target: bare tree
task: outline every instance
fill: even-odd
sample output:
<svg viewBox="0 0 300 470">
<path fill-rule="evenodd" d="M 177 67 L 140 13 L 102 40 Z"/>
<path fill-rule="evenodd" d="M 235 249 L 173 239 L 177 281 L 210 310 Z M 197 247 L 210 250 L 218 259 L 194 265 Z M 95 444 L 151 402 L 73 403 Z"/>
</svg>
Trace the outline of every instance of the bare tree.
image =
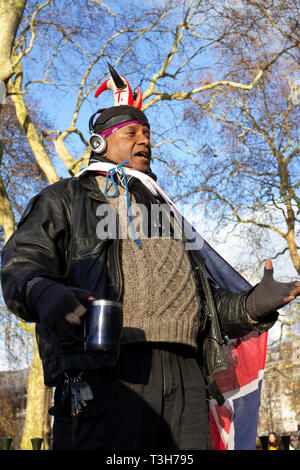
<svg viewBox="0 0 300 470">
<path fill-rule="evenodd" d="M 191 200 L 204 207 L 208 218 L 213 210 L 215 222 L 215 240 L 220 238 L 220 230 L 226 226 L 240 235 L 247 252 L 247 266 L 239 264 L 238 269 L 249 272 L 250 255 L 254 256 L 258 269 L 262 266 L 265 258 L 282 259 L 289 257 L 296 272 L 300 275 L 299 230 L 299 155 L 300 151 L 298 122 L 299 118 L 299 101 L 296 86 L 299 52 L 299 40 L 296 36 L 297 3 L 287 2 L 284 9 L 279 9 L 281 2 L 272 2 L 268 8 L 262 8 L 261 2 L 239 2 L 249 6 L 246 21 L 241 23 L 241 10 L 229 10 L 226 17 L 235 25 L 238 38 L 218 45 L 220 55 L 228 60 L 222 67 L 223 73 L 228 72 L 229 77 L 237 71 L 247 79 L 254 75 L 259 65 L 265 62 L 269 53 L 278 59 L 263 75 L 252 92 L 234 88 L 219 88 L 193 99 L 193 106 L 186 107 L 185 118 L 193 129 L 186 152 L 193 164 L 197 178 L 191 178 L 183 171 L 186 192 L 178 196 L 179 200 Z M 299 303 L 297 300 L 282 313 L 280 320 L 286 334 L 292 336 L 299 326 Z M 203 141 L 197 132 L 200 127 L 205 135 L 209 129 L 212 138 Z M 261 270 L 255 280 L 259 282 Z"/>
<path fill-rule="evenodd" d="M 231 88 L 219 89 L 198 99 L 193 99 L 194 106 L 186 110 L 185 117 L 197 127 L 211 118 L 216 124 L 215 140 L 203 146 L 199 166 L 199 180 L 192 185 L 186 195 L 197 192 L 204 196 L 204 200 L 221 209 L 223 222 L 250 224 L 273 232 L 283 239 L 286 246 L 283 251 L 288 251 L 296 271 L 300 274 L 300 263 L 298 234 L 299 192 L 300 185 L 298 159 L 300 150 L 298 129 L 299 105 L 294 86 L 298 68 L 296 60 L 298 56 L 298 43 L 295 36 L 295 21 L 291 19 L 290 30 L 283 29 L 282 23 L 287 22 L 287 18 L 293 18 L 294 9 L 285 12 L 287 16 L 279 16 L 278 10 L 266 12 L 259 2 L 244 2 L 256 8 L 251 17 L 250 11 L 244 26 L 246 32 L 239 37 L 244 40 L 235 45 L 233 40 L 228 46 L 223 44 L 219 49 L 223 55 L 232 60 L 230 74 L 234 68 L 239 68 L 249 79 L 254 73 L 259 63 L 265 62 L 268 49 L 276 49 L 272 55 L 281 55 L 256 85 L 255 93 Z M 276 45 L 269 46 L 266 40 L 273 36 Z M 264 31 L 257 29 L 263 19 Z M 278 7 L 280 2 L 271 2 Z"/>
</svg>

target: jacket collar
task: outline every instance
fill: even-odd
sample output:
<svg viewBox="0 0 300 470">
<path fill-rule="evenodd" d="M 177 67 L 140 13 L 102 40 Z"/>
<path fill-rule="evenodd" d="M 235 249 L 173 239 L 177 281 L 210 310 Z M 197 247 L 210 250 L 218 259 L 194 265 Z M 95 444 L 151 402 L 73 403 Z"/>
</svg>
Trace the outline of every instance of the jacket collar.
<svg viewBox="0 0 300 470">
<path fill-rule="evenodd" d="M 107 202 L 106 198 L 102 192 L 99 188 L 95 179 L 95 173 L 93 172 L 88 172 L 84 173 L 78 177 L 79 182 L 84 188 L 88 190 L 88 196 L 99 201 L 106 202 Z"/>
</svg>

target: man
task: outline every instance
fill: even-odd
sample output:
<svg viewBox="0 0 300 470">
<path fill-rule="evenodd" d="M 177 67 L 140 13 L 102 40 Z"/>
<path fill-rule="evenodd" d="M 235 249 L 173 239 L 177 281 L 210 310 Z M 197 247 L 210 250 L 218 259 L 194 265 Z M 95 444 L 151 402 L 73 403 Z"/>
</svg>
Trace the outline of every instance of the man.
<svg viewBox="0 0 300 470">
<path fill-rule="evenodd" d="M 208 396 L 214 396 L 222 405 L 222 397 L 214 380 L 214 373 L 227 369 L 223 347 L 226 337 L 233 338 L 247 334 L 254 329 L 262 333 L 274 324 L 278 315 L 276 310 L 300 294 L 300 283 L 278 283 L 273 280 L 271 260 L 267 261 L 263 280 L 258 286 L 241 293 L 234 293 L 214 285 L 197 250 L 187 250 L 184 240 L 174 237 L 175 220 L 171 220 L 170 236 L 146 237 L 138 240 L 129 209 L 134 203 L 143 204 L 149 211 L 156 204 L 162 204 L 161 194 L 152 190 L 153 174 L 151 170 L 150 126 L 144 113 L 128 98 L 126 102 L 101 111 L 95 125 L 92 117 L 90 123 L 92 152 L 89 167 L 77 177 L 63 180 L 45 189 L 31 201 L 24 213 L 16 231 L 2 250 L 2 283 L 4 297 L 9 309 L 27 321 L 36 322 L 38 344 L 43 363 L 45 384 L 56 387 L 54 407 L 50 412 L 54 415 L 53 449 L 210 449 L 208 410 Z M 110 354 L 84 350 L 83 318 L 92 299 L 107 299 L 123 303 L 123 340 L 117 362 Z M 130 207 L 125 208 L 125 218 L 133 230 L 133 237 L 108 236 L 99 231 L 99 220 L 104 221 L 103 207 L 113 207 L 117 221 L 124 221 L 124 211 L 119 203 L 122 196 Z M 105 85 L 116 93 L 129 85 L 111 69 L 113 80 Z M 108 163 L 114 172 L 113 177 L 106 168 Z"/>
</svg>

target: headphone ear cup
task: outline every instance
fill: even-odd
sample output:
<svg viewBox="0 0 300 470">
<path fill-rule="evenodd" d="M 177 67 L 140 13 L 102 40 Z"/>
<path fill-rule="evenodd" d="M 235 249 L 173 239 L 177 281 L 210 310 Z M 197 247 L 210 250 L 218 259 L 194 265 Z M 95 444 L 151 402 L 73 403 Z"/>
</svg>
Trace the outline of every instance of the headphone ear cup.
<svg viewBox="0 0 300 470">
<path fill-rule="evenodd" d="M 105 152 L 107 148 L 107 144 L 106 139 L 102 136 L 101 135 L 92 133 L 89 139 L 89 145 L 93 152 L 97 154 L 101 154 Z"/>
</svg>

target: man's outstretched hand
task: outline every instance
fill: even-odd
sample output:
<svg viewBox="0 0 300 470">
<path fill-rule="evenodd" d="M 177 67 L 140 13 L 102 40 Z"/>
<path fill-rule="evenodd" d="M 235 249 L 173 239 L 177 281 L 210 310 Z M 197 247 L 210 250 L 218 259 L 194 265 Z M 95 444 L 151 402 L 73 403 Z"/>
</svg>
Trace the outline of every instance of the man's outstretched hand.
<svg viewBox="0 0 300 470">
<path fill-rule="evenodd" d="M 264 269 L 264 275 L 260 283 L 249 296 L 246 302 L 247 311 L 254 320 L 261 320 L 270 313 L 286 305 L 300 294 L 300 282 L 287 282 L 289 283 L 277 282 L 273 277 L 273 271 L 274 273 L 272 261 L 267 258 Z"/>
</svg>

